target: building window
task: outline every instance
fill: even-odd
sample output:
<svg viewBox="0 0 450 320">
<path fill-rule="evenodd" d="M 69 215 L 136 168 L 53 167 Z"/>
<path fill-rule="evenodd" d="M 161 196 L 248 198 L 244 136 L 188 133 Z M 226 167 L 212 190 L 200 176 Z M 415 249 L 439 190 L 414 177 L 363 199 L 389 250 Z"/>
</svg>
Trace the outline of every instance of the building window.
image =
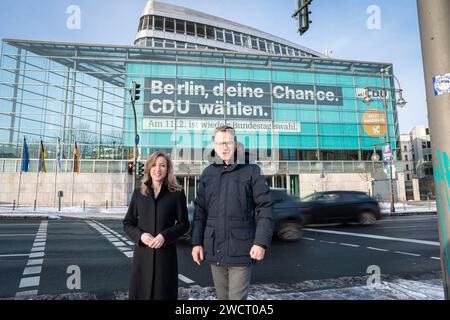
<svg viewBox="0 0 450 320">
<path fill-rule="evenodd" d="M 192 22 L 186 22 L 186 30 L 188 35 L 192 35 L 195 36 L 195 24 Z"/>
<path fill-rule="evenodd" d="M 185 21 L 180 20 L 176 20 L 176 33 L 183 34 L 185 33 Z"/>
<path fill-rule="evenodd" d="M 168 48 L 174 48 L 175 46 L 175 45 L 174 41 L 170 40 L 166 40 L 165 43 L 165 47 Z"/>
<path fill-rule="evenodd" d="M 223 34 L 224 30 L 222 29 L 215 28 L 217 29 L 215 29 L 216 35 L 217 42 L 218 41 L 223 42 L 224 40 L 224 32 Z"/>
<path fill-rule="evenodd" d="M 176 42 L 176 48 L 179 48 L 184 49 L 186 47 L 186 43 L 182 42 Z"/>
<path fill-rule="evenodd" d="M 205 36 L 205 25 L 201 24 L 196 24 L 197 32 L 197 36 L 200 37 L 204 38 Z"/>
<path fill-rule="evenodd" d="M 429 136 L 430 132 L 429 128 L 426 128 L 425 130 L 427 136 L 428 134 Z"/>
<path fill-rule="evenodd" d="M 425 143 L 427 144 L 427 148 L 431 148 L 431 143 L 432 142 L 428 141 Z"/>
<path fill-rule="evenodd" d="M 425 149 L 427 146 L 425 141 L 423 141 L 422 144 L 422 149 Z"/>
<path fill-rule="evenodd" d="M 215 39 L 215 36 L 214 27 L 210 26 L 207 25 L 206 28 L 206 35 L 208 39 Z"/>
<path fill-rule="evenodd" d="M 407 146 L 405 144 L 404 149 L 404 151 L 407 152 Z"/>
<path fill-rule="evenodd" d="M 154 29 L 157 30 L 163 31 L 164 27 L 164 18 L 159 16 L 155 16 L 154 19 Z"/>
<path fill-rule="evenodd" d="M 257 38 L 256 38 L 252 36 L 251 37 L 251 46 L 252 48 L 257 50 L 259 49 L 258 47 L 258 43 Z"/>
<path fill-rule="evenodd" d="M 408 161 L 408 155 L 405 155 L 405 161 Z"/>
<path fill-rule="evenodd" d="M 241 34 L 236 32 L 234 32 L 234 41 L 235 45 L 239 45 L 240 46 L 242 45 Z"/>
<path fill-rule="evenodd" d="M 243 33 L 242 38 L 243 46 L 247 47 L 251 47 L 250 37 L 248 35 L 244 35 Z"/>
<path fill-rule="evenodd" d="M 410 165 L 406 164 L 406 170 L 409 171 L 409 166 Z"/>
<path fill-rule="evenodd" d="M 143 24 L 145 17 L 143 17 L 140 19 L 139 28 L 138 26 L 138 31 L 144 30 L 143 29 Z"/>
<path fill-rule="evenodd" d="M 408 181 L 410 181 L 410 174 L 407 174 L 406 179 Z"/>
<path fill-rule="evenodd" d="M 233 44 L 233 36 L 231 31 L 227 30 L 225 32 L 225 39 L 227 43 L 229 43 Z"/>
<path fill-rule="evenodd" d="M 174 32 L 174 20 L 171 18 L 165 18 L 165 31 L 170 32 Z"/>
<path fill-rule="evenodd" d="M 267 52 L 266 44 L 265 40 L 261 39 L 259 39 L 259 49 L 262 51 Z"/>
<path fill-rule="evenodd" d="M 286 47 L 282 45 L 281 46 L 281 52 L 284 56 L 285 55 L 287 54 Z"/>
<path fill-rule="evenodd" d="M 163 46 L 163 40 L 161 39 L 154 39 L 154 47 L 158 48 L 162 48 Z"/>
</svg>

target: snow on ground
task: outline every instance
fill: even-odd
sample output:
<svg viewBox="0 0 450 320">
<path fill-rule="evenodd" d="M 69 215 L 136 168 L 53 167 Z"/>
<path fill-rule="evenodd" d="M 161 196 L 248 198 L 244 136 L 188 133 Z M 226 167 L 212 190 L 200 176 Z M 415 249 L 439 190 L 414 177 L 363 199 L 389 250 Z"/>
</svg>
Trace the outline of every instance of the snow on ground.
<svg viewBox="0 0 450 320">
<path fill-rule="evenodd" d="M 248 300 L 444 300 L 444 293 L 441 279 L 422 280 L 420 281 L 416 280 L 396 279 L 389 281 L 383 281 L 379 284 L 367 286 L 367 285 L 352 286 L 323 289 L 316 289 L 325 286 L 330 286 L 332 281 L 335 285 L 339 286 L 342 281 L 351 283 L 356 281 L 349 277 L 339 279 L 335 279 L 306 281 L 301 283 L 288 285 L 274 284 L 266 284 L 250 285 Z M 77 293 L 70 293 L 50 295 L 41 295 L 30 297 L 16 297 L 8 299 L 15 300 L 94 300 L 105 299 L 105 296 L 99 297 L 91 293 L 79 292 Z M 215 291 L 213 287 L 202 287 L 195 285 L 188 288 L 179 288 L 179 300 L 216 300 Z M 110 300 L 125 300 L 129 298 L 127 292 L 119 291 L 112 294 Z"/>
</svg>

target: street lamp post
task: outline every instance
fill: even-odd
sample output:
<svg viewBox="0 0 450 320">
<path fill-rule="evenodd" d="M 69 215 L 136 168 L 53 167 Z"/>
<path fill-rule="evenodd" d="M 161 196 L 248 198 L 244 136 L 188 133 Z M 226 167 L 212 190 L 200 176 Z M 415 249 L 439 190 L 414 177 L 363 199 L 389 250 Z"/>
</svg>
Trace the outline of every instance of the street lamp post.
<svg viewBox="0 0 450 320">
<path fill-rule="evenodd" d="M 393 151 L 390 142 L 389 128 L 388 121 L 387 94 L 385 86 L 385 75 L 390 67 L 380 70 L 381 77 L 382 87 L 381 97 L 383 101 L 383 106 L 385 118 L 386 136 L 386 143 L 389 147 L 392 155 L 388 162 L 389 162 L 389 172 L 390 170 L 389 178 L 389 182 L 390 212 L 395 212 L 394 199 L 393 174 L 392 168 L 393 156 Z M 392 75 L 399 85 L 399 89 L 394 89 L 392 90 L 394 94 L 398 92 L 399 94 L 399 98 L 397 101 L 397 105 L 401 108 L 406 104 L 406 100 L 403 98 L 402 91 L 400 84 L 397 78 L 393 75 Z M 364 99 L 364 103 L 369 104 L 373 101 L 369 95 L 368 86 L 365 91 L 366 95 Z"/>
</svg>

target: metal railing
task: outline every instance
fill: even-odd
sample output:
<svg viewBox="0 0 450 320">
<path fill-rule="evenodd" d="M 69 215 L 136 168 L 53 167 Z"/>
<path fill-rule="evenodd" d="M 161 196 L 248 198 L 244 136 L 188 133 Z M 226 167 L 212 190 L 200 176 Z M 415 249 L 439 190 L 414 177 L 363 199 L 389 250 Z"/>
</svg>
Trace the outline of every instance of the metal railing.
<svg viewBox="0 0 450 320">
<path fill-rule="evenodd" d="M 383 163 L 380 161 L 376 162 L 368 161 L 280 161 L 276 162 L 268 161 L 259 161 L 255 163 L 260 165 L 265 173 L 270 175 L 274 174 L 281 175 L 291 175 L 303 173 L 374 173 L 383 170 Z M 133 160 L 79 160 L 80 168 L 79 173 L 127 173 L 127 164 Z M 197 160 L 197 161 L 174 160 L 175 174 L 180 175 L 196 176 L 201 174 L 204 169 L 209 165 L 208 161 Z M 18 173 L 21 169 L 21 159 L 4 158 L 0 160 L 0 173 Z M 58 172 L 73 172 L 73 160 L 66 160 L 61 160 L 61 170 Z M 54 159 L 46 160 L 47 172 L 55 172 L 56 167 L 56 163 Z M 37 159 L 30 159 L 29 172 L 36 172 L 38 165 Z M 398 172 L 401 167 L 401 161 L 397 161 L 396 165 Z"/>
</svg>

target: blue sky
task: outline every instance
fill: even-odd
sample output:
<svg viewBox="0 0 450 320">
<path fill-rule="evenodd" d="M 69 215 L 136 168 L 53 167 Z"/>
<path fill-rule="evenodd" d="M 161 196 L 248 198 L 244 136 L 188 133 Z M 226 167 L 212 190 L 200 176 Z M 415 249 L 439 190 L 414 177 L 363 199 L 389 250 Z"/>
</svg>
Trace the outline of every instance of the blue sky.
<svg viewBox="0 0 450 320">
<path fill-rule="evenodd" d="M 313 0 L 310 29 L 303 37 L 296 33 L 296 22 L 290 17 L 295 9 L 296 0 L 160 0 L 169 3 L 184 6 L 248 25 L 321 52 L 325 49 L 332 49 L 334 58 L 393 63 L 395 73 L 401 84 L 408 102 L 405 108 L 399 111 L 400 133 L 409 133 L 414 125 L 428 124 L 417 12 L 415 0 L 342 0 L 338 1 L 326 0 Z M 138 20 L 147 0 L 48 0 L 44 1 L 26 0 L 4 1 L 0 15 L 0 38 L 16 38 L 21 39 L 110 44 L 132 45 L 138 24 Z M 66 27 L 66 22 L 70 15 L 66 12 L 69 5 L 77 5 L 81 11 L 81 30 L 71 30 Z M 373 19 L 373 13 L 367 13 L 368 6 L 377 6 L 380 10 L 380 29 L 368 29 L 367 20 Z"/>
</svg>

